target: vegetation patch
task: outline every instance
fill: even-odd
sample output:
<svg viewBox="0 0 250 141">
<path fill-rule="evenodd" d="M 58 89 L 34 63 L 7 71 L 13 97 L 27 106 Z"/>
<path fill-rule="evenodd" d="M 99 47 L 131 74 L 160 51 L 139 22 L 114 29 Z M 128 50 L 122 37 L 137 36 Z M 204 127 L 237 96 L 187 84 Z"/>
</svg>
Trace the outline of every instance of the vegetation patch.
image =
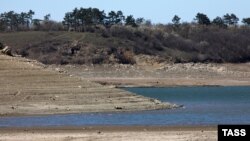
<svg viewBox="0 0 250 141">
<path fill-rule="evenodd" d="M 34 12 L 31 10 L 28 12 L 16 13 L 13 11 L 5 12 L 0 15 L 0 31 L 0 42 L 10 46 L 13 53 L 22 55 L 22 56 L 38 60 L 46 64 L 112 64 L 116 63 L 127 64 L 136 64 L 136 55 L 146 55 L 157 56 L 163 61 L 179 63 L 194 62 L 213 62 L 220 63 L 229 62 L 233 63 L 246 62 L 250 61 L 250 22 L 249 18 L 245 18 L 241 21 L 244 25 L 238 25 L 239 19 L 235 14 L 226 14 L 222 17 L 217 17 L 211 21 L 204 13 L 198 13 L 195 17 L 195 22 L 191 23 L 180 23 L 181 18 L 176 15 L 173 18 L 172 23 L 168 24 L 153 24 L 148 20 L 141 18 L 134 18 L 132 15 L 124 16 L 122 11 L 113 11 L 106 13 L 96 8 L 76 8 L 72 11 L 66 13 L 63 22 L 57 22 L 50 19 L 50 14 L 45 15 L 43 20 L 39 19 L 33 19 Z"/>
</svg>

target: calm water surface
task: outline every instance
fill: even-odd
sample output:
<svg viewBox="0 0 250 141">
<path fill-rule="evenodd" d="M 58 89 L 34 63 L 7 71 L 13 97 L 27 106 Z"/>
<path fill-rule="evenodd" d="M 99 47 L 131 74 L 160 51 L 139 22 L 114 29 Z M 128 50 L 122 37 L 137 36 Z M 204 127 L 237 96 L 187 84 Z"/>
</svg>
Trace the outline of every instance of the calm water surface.
<svg viewBox="0 0 250 141">
<path fill-rule="evenodd" d="M 184 108 L 169 110 L 146 111 L 142 112 L 116 113 L 79 114 L 57 115 L 32 117 L 8 117 L 0 118 L 0 127 L 5 127 L 18 126 L 22 127 L 37 126 L 69 126 L 104 125 L 174 125 L 206 125 L 229 124 L 250 124 L 250 87 L 177 87 L 173 88 L 126 88 L 126 90 L 149 97 L 156 98 L 160 100 L 174 103 L 184 105 Z"/>
</svg>

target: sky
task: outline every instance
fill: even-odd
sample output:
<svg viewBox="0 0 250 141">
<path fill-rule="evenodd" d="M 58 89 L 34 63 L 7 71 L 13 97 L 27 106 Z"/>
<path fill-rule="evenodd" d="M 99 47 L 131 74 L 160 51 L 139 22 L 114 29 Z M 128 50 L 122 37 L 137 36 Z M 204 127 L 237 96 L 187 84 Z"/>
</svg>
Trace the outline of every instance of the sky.
<svg viewBox="0 0 250 141">
<path fill-rule="evenodd" d="M 250 0 L 0 0 L 0 13 L 6 12 L 12 10 L 16 12 L 26 12 L 30 9 L 36 12 L 34 18 L 43 19 L 43 16 L 50 13 L 51 15 L 51 19 L 58 21 L 62 21 L 64 16 L 66 12 L 70 12 L 76 7 L 81 8 L 79 7 L 87 8 L 91 7 L 94 8 L 98 8 L 105 11 L 106 13 L 112 10 L 118 11 L 119 10 L 123 11 L 124 15 L 133 15 L 135 18 L 142 17 L 146 19 L 150 19 L 154 23 L 170 23 L 174 15 L 178 15 L 181 19 L 182 22 L 191 22 L 199 11 L 201 13 L 207 14 L 211 20 L 217 16 L 222 16 L 228 13 L 233 13 L 237 15 L 240 19 L 250 17 L 250 10 L 249 8 L 250 4 Z"/>
</svg>

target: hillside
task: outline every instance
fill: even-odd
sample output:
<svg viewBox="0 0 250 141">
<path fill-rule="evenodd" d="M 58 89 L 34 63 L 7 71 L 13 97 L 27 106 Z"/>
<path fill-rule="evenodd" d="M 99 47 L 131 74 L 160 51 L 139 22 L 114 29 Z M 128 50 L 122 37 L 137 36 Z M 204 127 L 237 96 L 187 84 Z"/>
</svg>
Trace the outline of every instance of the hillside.
<svg viewBox="0 0 250 141">
<path fill-rule="evenodd" d="M 14 54 L 18 54 L 28 58 L 35 59 L 45 64 L 119 64 L 136 64 L 136 56 L 141 55 L 145 55 L 154 56 L 154 61 L 159 62 L 172 62 L 176 63 L 201 62 L 226 63 L 228 62 L 233 63 L 248 62 L 250 59 L 250 29 L 246 27 L 234 28 L 229 28 L 225 29 L 211 26 L 209 27 L 188 25 L 187 27 L 183 26 L 174 32 L 168 26 L 144 27 L 135 28 L 128 26 L 119 26 L 115 25 L 110 28 L 104 28 L 101 26 L 92 27 L 90 31 L 86 32 L 76 32 L 56 31 L 50 32 L 36 31 L 20 32 L 0 33 L 0 41 L 11 47 Z"/>
</svg>

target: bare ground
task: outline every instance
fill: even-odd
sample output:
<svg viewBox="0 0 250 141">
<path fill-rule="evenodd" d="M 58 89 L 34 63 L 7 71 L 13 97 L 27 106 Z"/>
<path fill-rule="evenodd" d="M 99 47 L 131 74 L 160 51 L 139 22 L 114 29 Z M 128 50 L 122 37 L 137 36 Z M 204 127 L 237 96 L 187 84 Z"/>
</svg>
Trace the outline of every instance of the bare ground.
<svg viewBox="0 0 250 141">
<path fill-rule="evenodd" d="M 47 129 L 43 128 L 37 129 L 0 129 L 1 132 L 0 137 L 0 141 L 28 141 L 32 140 L 41 141 L 84 141 L 108 141 L 106 140 L 113 141 L 163 141 L 161 140 L 168 141 L 217 141 L 217 134 L 216 127 L 138 127 L 132 126 L 134 127 L 91 127 L 63 128 Z"/>
<path fill-rule="evenodd" d="M 82 77 L 84 79 L 97 82 L 106 85 L 121 87 L 157 87 L 180 86 L 250 86 L 250 63 L 234 64 L 212 64 L 190 63 L 180 64 L 158 63 L 142 63 L 144 64 L 130 65 L 107 65 L 85 66 L 70 65 L 64 66 L 49 66 L 53 69 L 59 69 L 59 70 L 69 74 Z"/>
<path fill-rule="evenodd" d="M 103 86 L 75 76 L 69 76 L 65 74 L 47 69 L 45 69 L 46 67 L 38 62 L 22 58 L 0 55 L 0 116 L 30 115 L 62 114 L 69 113 L 94 112 L 108 112 L 113 111 L 115 112 L 126 111 L 149 110 L 167 108 L 172 108 L 174 105 L 167 103 L 163 103 L 157 100 L 148 98 L 130 93 L 125 91 L 108 86 Z"/>
</svg>

